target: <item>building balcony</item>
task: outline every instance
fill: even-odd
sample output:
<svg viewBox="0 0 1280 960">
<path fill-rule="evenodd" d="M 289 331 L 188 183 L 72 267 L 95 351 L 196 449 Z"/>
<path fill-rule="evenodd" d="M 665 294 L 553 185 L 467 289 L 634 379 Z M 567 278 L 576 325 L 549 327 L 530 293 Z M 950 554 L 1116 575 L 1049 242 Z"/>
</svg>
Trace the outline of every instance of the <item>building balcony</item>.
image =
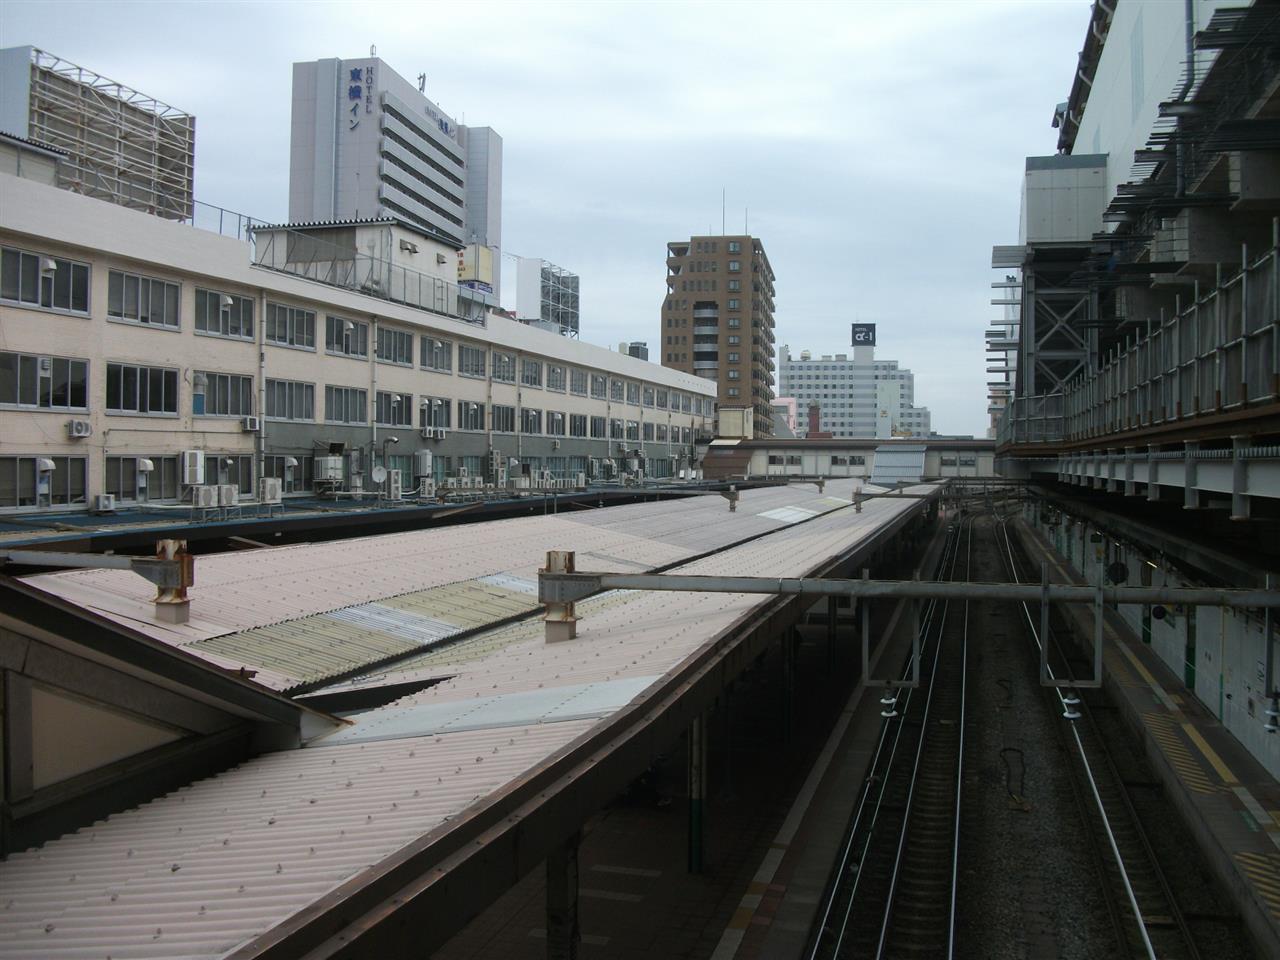
<svg viewBox="0 0 1280 960">
<path fill-rule="evenodd" d="M 693 316 L 695 319 L 718 319 L 719 315 L 719 307 L 695 307 L 693 311 Z"/>
<path fill-rule="evenodd" d="M 718 338 L 719 334 L 719 328 L 718 324 L 695 324 L 693 331 L 694 336 L 714 336 Z"/>
</svg>

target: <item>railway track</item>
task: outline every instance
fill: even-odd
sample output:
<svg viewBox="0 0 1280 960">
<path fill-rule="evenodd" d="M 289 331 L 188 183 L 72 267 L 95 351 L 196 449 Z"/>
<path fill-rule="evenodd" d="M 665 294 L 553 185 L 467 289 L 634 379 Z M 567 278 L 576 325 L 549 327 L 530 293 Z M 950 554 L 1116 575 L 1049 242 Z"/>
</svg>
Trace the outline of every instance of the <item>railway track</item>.
<svg viewBox="0 0 1280 960">
<path fill-rule="evenodd" d="M 920 687 L 885 696 L 882 727 L 870 774 L 865 782 L 806 955 L 810 958 L 917 957 L 942 958 L 951 956 L 954 943 L 956 860 L 962 775 L 968 602 L 928 603 L 921 619 Z M 939 578 L 969 580 L 972 555 L 972 521 L 953 526 L 939 565 Z"/>
<path fill-rule="evenodd" d="M 1080 697 L 1058 690 L 1051 694 L 1064 713 L 1078 714 L 1078 718 L 1055 725 L 1066 753 L 1075 760 L 1070 769 L 1076 806 L 1093 844 L 1093 863 L 1107 906 L 1118 957 L 1158 960 L 1200 960 L 1202 955 L 1193 932 L 1153 848 L 1122 775 L 1097 724 L 1091 701 L 1098 693 Z M 1072 658 L 1080 655 L 1065 642 L 1069 633 L 1059 611 L 1051 610 L 1049 636 L 1041 638 L 1034 617 L 1024 603 L 1023 612 L 1027 629 L 1038 653 L 1041 643 L 1049 643 L 1051 674 L 1070 680 Z M 1001 552 L 1010 581 L 1028 581 L 1027 564 L 1009 534 L 1007 521 L 998 525 Z"/>
</svg>

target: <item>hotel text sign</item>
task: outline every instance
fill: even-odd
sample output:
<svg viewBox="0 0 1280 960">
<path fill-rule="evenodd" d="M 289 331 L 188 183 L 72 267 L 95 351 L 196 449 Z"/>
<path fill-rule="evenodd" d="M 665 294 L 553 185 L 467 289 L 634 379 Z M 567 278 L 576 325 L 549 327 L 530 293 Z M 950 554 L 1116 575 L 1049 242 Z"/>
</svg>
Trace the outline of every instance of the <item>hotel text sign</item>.
<svg viewBox="0 0 1280 960">
<path fill-rule="evenodd" d="M 854 323 L 852 326 L 852 338 L 851 345 L 855 347 L 862 346 L 874 346 L 876 342 L 876 324 L 864 324 Z"/>
</svg>

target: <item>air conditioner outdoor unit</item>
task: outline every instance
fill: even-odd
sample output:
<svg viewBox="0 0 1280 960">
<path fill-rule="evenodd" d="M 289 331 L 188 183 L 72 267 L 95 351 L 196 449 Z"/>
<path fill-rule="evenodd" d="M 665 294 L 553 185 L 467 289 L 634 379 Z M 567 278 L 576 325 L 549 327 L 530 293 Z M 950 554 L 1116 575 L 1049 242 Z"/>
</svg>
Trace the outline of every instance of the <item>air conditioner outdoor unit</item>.
<svg viewBox="0 0 1280 960">
<path fill-rule="evenodd" d="M 576 487 L 579 489 L 585 489 L 587 485 L 587 479 L 586 474 L 582 472 L 578 472 L 576 475 Z"/>
<path fill-rule="evenodd" d="M 97 513 L 105 513 L 114 512 L 116 505 L 115 494 L 98 494 L 93 497 L 92 512 Z"/>
<path fill-rule="evenodd" d="M 447 429 L 443 427 L 438 427 L 435 431 L 435 437 L 439 440 L 443 440 L 447 438 Z"/>
<path fill-rule="evenodd" d="M 419 482 L 418 492 L 418 496 L 422 498 L 431 499 L 435 498 L 436 494 L 436 485 L 434 480 L 429 477 L 422 477 Z"/>
<path fill-rule="evenodd" d="M 558 440 L 553 440 L 551 446 L 552 450 L 556 450 L 560 449 L 561 441 L 557 439 Z"/>
<path fill-rule="evenodd" d="M 508 480 L 508 471 L 506 467 L 499 467 L 496 472 L 496 480 L 495 482 L 498 487 L 506 487 Z"/>
<path fill-rule="evenodd" d="M 216 508 L 219 504 L 219 488 L 215 485 L 199 485 L 193 487 L 193 503 L 196 507 L 203 508 Z"/>
<path fill-rule="evenodd" d="M 275 477 L 260 477 L 259 482 L 259 501 L 268 504 L 282 504 L 282 483 L 280 479 Z"/>
<path fill-rule="evenodd" d="M 89 437 L 92 433 L 92 426 L 89 421 L 80 419 L 73 419 L 68 421 L 66 425 L 69 438 L 76 439 Z"/>
<path fill-rule="evenodd" d="M 247 416 L 242 418 L 242 430 L 246 432 L 257 432 L 259 429 L 259 419 L 255 416 Z"/>
<path fill-rule="evenodd" d="M 425 426 L 420 429 L 420 435 L 423 440 L 435 439 L 435 427 Z"/>
<path fill-rule="evenodd" d="M 467 478 L 469 474 L 468 468 L 464 466 L 460 466 L 458 470 L 457 477 L 460 479 Z"/>
<path fill-rule="evenodd" d="M 420 450 L 415 453 L 415 477 L 433 477 L 433 455 L 431 451 L 427 450 Z"/>
<path fill-rule="evenodd" d="M 398 469 L 393 469 L 388 472 L 388 498 L 397 501 L 403 498 L 402 471 Z"/>
<path fill-rule="evenodd" d="M 183 484 L 197 487 L 203 485 L 205 480 L 205 455 L 203 450 L 186 450 L 181 453 L 182 479 Z"/>
<path fill-rule="evenodd" d="M 237 505 L 239 501 L 239 490 L 238 485 L 232 484 L 221 484 L 217 486 L 218 492 L 218 505 L 224 507 Z"/>
</svg>

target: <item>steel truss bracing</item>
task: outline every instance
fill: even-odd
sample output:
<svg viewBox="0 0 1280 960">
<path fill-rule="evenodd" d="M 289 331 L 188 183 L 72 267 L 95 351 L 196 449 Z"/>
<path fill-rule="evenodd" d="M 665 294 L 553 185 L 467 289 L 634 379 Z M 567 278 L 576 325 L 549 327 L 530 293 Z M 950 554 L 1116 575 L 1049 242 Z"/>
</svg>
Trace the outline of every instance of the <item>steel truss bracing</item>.
<svg viewBox="0 0 1280 960">
<path fill-rule="evenodd" d="M 58 57 L 33 49 L 31 68 L 29 108 L 29 136 L 70 153 L 60 164 L 61 185 L 74 191 L 172 219 L 186 220 L 192 215 L 195 118 L 164 103 Z"/>
</svg>

